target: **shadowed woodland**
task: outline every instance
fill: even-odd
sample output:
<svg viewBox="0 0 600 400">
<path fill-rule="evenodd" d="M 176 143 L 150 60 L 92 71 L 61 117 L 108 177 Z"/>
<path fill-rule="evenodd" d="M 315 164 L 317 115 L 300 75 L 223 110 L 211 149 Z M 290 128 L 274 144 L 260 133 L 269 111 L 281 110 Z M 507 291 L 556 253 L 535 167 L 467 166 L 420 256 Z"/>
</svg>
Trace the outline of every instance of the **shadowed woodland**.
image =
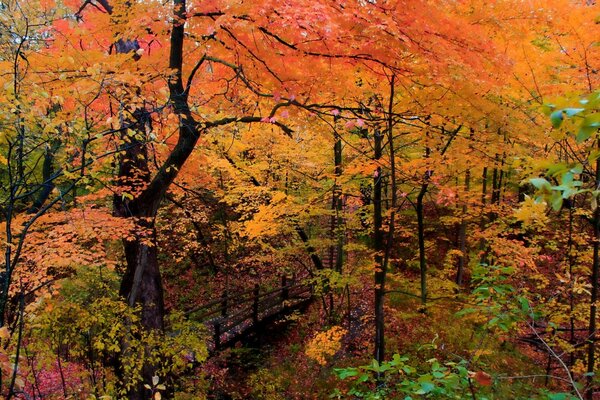
<svg viewBox="0 0 600 400">
<path fill-rule="evenodd" d="M 589 0 L 524 1 L 442 0 L 246 1 L 0 0 L 0 232 L 0 399 L 267 399 L 525 399 L 558 400 L 600 398 L 598 310 L 600 275 L 600 74 L 600 6 Z"/>
</svg>

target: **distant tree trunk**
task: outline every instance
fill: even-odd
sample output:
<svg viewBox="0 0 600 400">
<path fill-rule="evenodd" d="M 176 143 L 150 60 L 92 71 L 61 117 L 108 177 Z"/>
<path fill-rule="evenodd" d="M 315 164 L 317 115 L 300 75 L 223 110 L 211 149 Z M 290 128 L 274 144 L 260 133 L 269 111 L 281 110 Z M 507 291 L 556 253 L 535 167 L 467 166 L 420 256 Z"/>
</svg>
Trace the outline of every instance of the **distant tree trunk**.
<svg viewBox="0 0 600 400">
<path fill-rule="evenodd" d="M 499 195 L 499 187 L 498 183 L 499 177 L 499 171 L 498 166 L 499 156 L 497 153 L 495 156 L 495 163 L 494 168 L 492 174 L 492 185 L 491 204 L 496 204 L 497 200 L 497 198 Z"/>
<path fill-rule="evenodd" d="M 500 163 L 500 167 L 498 179 L 497 186 L 494 190 L 495 196 L 495 204 L 498 205 L 500 204 L 505 185 L 506 185 L 506 172 L 504 171 L 504 167 L 506 160 L 506 153 L 503 153 Z"/>
<path fill-rule="evenodd" d="M 375 284 L 375 359 L 380 363 L 385 360 L 385 315 L 384 310 L 386 277 L 391 249 L 393 244 L 395 209 L 397 205 L 397 197 L 395 155 L 393 132 L 393 109 L 395 93 L 395 75 L 390 75 L 390 88 L 387 124 L 386 130 L 390 157 L 390 178 L 392 195 L 391 204 L 391 211 L 388 227 L 388 237 L 384 244 L 383 229 L 382 200 L 382 171 L 379 165 L 374 176 L 374 237 L 375 263 L 376 269 L 374 278 Z M 378 160 L 382 158 L 383 136 L 379 131 L 375 131 L 374 146 L 374 160 Z"/>
<path fill-rule="evenodd" d="M 416 203 L 417 224 L 418 236 L 419 262 L 420 272 L 420 278 L 421 300 L 422 305 L 425 305 L 427 301 L 427 267 L 425 249 L 424 219 L 424 207 L 423 203 L 425 194 L 427 193 L 428 185 L 428 177 L 425 177 L 426 181 L 422 183 L 421 188 L 417 196 Z M 428 148 L 426 152 L 430 152 Z"/>
<path fill-rule="evenodd" d="M 575 286 L 574 288 L 575 280 L 573 274 L 574 261 L 573 253 L 574 249 L 573 232 L 573 226 L 574 218 L 573 212 L 575 208 L 574 204 L 569 210 L 569 223 L 567 249 L 567 257 L 569 276 L 570 281 L 569 300 L 570 340 L 571 345 L 575 345 L 576 341 L 575 332 Z M 572 367 L 575 362 L 575 351 L 570 351 L 570 359 L 569 366 Z"/>
<path fill-rule="evenodd" d="M 375 335 L 374 358 L 379 362 L 384 361 L 384 312 L 383 308 L 385 291 L 384 284 L 383 264 L 385 247 L 384 249 L 383 223 L 382 208 L 382 169 L 378 166 L 374 173 L 373 196 L 373 206 L 374 204 L 373 219 L 374 223 L 373 230 L 373 248 L 375 252 L 374 260 L 376 269 L 374 278 L 375 288 Z M 383 135 L 380 131 L 376 130 L 374 136 L 374 160 L 377 161 L 381 159 L 382 155 L 382 145 Z"/>
<path fill-rule="evenodd" d="M 338 273 L 342 273 L 343 257 L 343 243 L 344 239 L 343 232 L 342 207 L 342 197 L 340 180 L 342 169 L 342 142 L 339 133 L 334 128 L 334 173 L 335 179 L 332 194 L 332 201 L 331 208 L 332 214 L 330 220 L 330 226 L 332 243 L 329 248 L 329 267 Z M 334 318 L 334 293 L 330 289 L 329 294 L 329 314 L 330 318 Z"/>
<path fill-rule="evenodd" d="M 485 227 L 486 222 L 485 205 L 486 207 L 487 197 L 488 169 L 487 166 L 483 168 L 482 177 L 482 182 L 481 205 L 481 211 L 479 227 L 481 232 L 483 232 Z M 486 260 L 485 246 L 486 244 L 485 240 L 482 235 L 479 244 L 479 250 L 481 255 L 480 259 L 480 263 L 484 263 Z"/>
<path fill-rule="evenodd" d="M 597 335 L 596 328 L 598 292 L 600 273 L 600 208 L 596 207 L 593 218 L 593 257 L 591 277 L 591 283 L 590 310 L 588 330 L 588 343 L 587 378 L 589 387 L 587 388 L 586 395 L 586 399 L 593 399 L 594 386 L 593 388 L 596 357 L 595 359 L 596 339 Z M 597 159 L 595 169 L 595 187 L 600 187 L 600 159 Z M 598 139 L 597 145 L 600 149 L 600 139 Z"/>
<path fill-rule="evenodd" d="M 342 215 L 343 209 L 343 203 L 341 186 L 339 181 L 342 173 L 342 141 L 340 135 L 336 131 L 335 135 L 334 154 L 334 159 L 336 182 L 334 190 L 333 203 L 333 207 L 335 222 L 334 224 L 335 228 L 335 259 L 334 268 L 336 272 L 341 273 L 343 266 L 343 246 L 344 242 L 343 219 Z"/>
<path fill-rule="evenodd" d="M 467 199 L 463 199 L 464 203 L 462 209 L 462 215 L 460 224 L 459 229 L 459 249 L 461 252 L 459 259 L 456 277 L 456 281 L 457 285 L 461 286 L 463 282 L 464 272 L 467 261 L 466 250 L 466 236 L 467 222 L 466 218 L 467 208 Z M 470 170 L 467 170 L 465 174 L 465 193 L 468 193 L 470 186 Z"/>
</svg>

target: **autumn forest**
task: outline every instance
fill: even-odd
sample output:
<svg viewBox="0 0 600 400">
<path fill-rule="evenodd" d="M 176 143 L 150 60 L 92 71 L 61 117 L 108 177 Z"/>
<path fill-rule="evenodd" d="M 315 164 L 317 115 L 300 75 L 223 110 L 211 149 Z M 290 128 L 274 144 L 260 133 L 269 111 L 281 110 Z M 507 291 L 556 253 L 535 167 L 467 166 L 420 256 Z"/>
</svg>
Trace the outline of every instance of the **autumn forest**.
<svg viewBox="0 0 600 400">
<path fill-rule="evenodd" d="M 384 399 L 538 399 L 543 400 L 600 399 L 600 207 L 600 7 L 594 0 L 189 0 L 0 0 L 0 313 L 0 399 L 213 399 L 217 400 Z"/>
</svg>

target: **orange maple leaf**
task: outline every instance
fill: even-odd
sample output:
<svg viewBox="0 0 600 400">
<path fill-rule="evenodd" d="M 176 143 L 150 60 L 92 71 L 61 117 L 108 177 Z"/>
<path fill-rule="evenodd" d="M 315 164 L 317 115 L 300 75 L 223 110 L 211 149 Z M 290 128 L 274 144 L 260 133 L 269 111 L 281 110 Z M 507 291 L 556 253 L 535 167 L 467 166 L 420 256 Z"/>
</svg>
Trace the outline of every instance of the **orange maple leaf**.
<svg viewBox="0 0 600 400">
<path fill-rule="evenodd" d="M 487 373 L 482 371 L 478 371 L 470 374 L 470 377 L 478 383 L 479 385 L 484 386 L 491 386 L 492 384 L 492 376 Z"/>
</svg>

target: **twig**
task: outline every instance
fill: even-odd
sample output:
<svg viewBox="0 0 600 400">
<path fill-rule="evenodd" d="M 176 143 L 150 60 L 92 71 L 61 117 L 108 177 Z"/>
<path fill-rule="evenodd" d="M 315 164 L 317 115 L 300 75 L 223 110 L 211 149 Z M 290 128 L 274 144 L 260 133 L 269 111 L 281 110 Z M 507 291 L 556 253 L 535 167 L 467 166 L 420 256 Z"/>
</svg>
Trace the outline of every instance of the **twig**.
<svg viewBox="0 0 600 400">
<path fill-rule="evenodd" d="M 547 343 L 537 332 L 529 321 L 527 324 L 534 334 L 540 341 L 551 355 L 556 358 L 565 371 L 567 375 L 568 379 L 564 379 L 570 383 L 577 396 L 581 400 L 583 400 L 583 396 L 578 389 L 575 381 L 574 380 L 568 367 L 564 362 L 554 351 Z"/>
</svg>

